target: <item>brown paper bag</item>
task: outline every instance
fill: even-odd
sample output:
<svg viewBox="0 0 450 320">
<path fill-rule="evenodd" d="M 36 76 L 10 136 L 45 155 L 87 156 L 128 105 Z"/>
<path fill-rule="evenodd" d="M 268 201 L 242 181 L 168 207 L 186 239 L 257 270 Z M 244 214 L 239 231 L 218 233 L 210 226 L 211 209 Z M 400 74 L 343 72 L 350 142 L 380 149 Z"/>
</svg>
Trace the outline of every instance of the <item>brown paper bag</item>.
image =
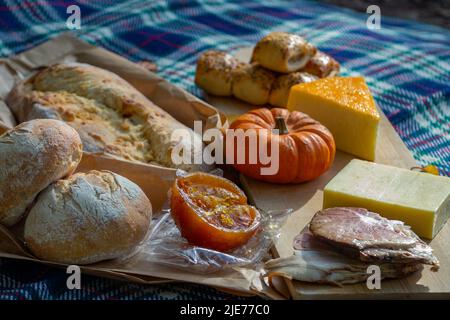
<svg viewBox="0 0 450 320">
<path fill-rule="evenodd" d="M 203 128 L 220 128 L 226 122 L 226 118 L 213 107 L 182 89 L 170 83 L 144 68 L 126 59 L 104 49 L 96 47 L 78 39 L 69 32 L 32 49 L 6 59 L 0 59 L 0 134 L 17 124 L 13 116 L 4 101 L 7 95 L 16 81 L 28 76 L 37 69 L 60 62 L 76 61 L 82 63 L 86 63 L 107 69 L 121 76 L 133 85 L 158 106 L 167 111 L 179 121 L 191 128 L 195 120 L 201 120 L 204 124 Z M 111 157 L 94 155 L 85 152 L 78 171 L 87 171 L 93 169 L 105 169 L 114 171 L 131 179 L 143 189 L 158 210 L 161 205 L 161 196 L 166 193 L 171 181 L 175 175 L 176 170 L 152 164 L 141 164 Z M 153 184 L 145 178 L 147 172 L 161 177 L 160 181 Z"/>
<path fill-rule="evenodd" d="M 2 99 L 6 97 L 17 79 L 24 78 L 38 68 L 64 61 L 74 61 L 91 64 L 112 71 L 127 80 L 157 105 L 164 109 L 185 125 L 192 127 L 194 120 L 202 120 L 205 129 L 226 125 L 226 117 L 211 106 L 180 88 L 173 85 L 142 67 L 106 50 L 86 43 L 69 34 L 64 34 L 35 48 L 7 59 L 0 59 L 0 133 L 16 125 L 14 118 Z M 255 270 L 244 268 L 236 268 L 213 274 L 193 274 L 181 269 L 174 269 L 165 265 L 156 264 L 149 259 L 145 249 L 126 261 L 111 260 L 80 267 L 85 273 L 143 283 L 157 283 L 176 280 L 204 284 L 236 293 L 251 295 L 257 294 L 273 298 L 283 297 L 269 288 L 261 279 L 262 270 Z M 176 170 L 153 165 L 135 163 L 124 160 L 84 153 L 82 161 L 77 170 L 84 171 L 95 169 L 105 169 L 113 171 L 128 178 L 138 184 L 148 196 L 156 213 L 167 199 L 167 192 L 175 177 Z M 61 264 L 39 260 L 30 254 L 23 243 L 20 226 L 15 226 L 12 231 L 0 226 L 0 256 L 33 261 L 59 267 L 66 267 Z"/>
</svg>

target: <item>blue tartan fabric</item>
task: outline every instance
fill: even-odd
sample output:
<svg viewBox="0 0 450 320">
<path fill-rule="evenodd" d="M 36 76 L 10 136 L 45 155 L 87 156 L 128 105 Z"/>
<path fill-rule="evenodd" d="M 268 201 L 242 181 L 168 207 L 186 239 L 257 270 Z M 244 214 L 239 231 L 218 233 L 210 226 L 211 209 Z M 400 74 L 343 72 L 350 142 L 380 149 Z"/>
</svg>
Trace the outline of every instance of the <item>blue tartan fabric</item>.
<svg viewBox="0 0 450 320">
<path fill-rule="evenodd" d="M 270 31 L 286 31 L 300 34 L 341 63 L 344 75 L 364 75 L 377 102 L 421 165 L 435 164 L 444 175 L 450 175 L 450 34 L 448 30 L 415 22 L 381 17 L 381 30 L 369 30 L 366 26 L 367 15 L 312 1 L 167 1 L 146 1 L 138 0 L 116 1 L 56 1 L 0 0 L 0 56 L 5 57 L 31 48 L 67 30 L 66 21 L 69 15 L 65 12 L 69 5 L 78 4 L 81 10 L 81 29 L 74 32 L 79 38 L 117 53 L 133 61 L 150 60 L 156 62 L 161 76 L 199 96 L 201 92 L 193 84 L 196 60 L 199 53 L 212 48 L 232 52 L 243 46 L 250 46 Z M 174 284 L 144 286 L 86 276 L 82 291 L 65 290 L 65 275 L 63 271 L 3 259 L 0 274 L 0 299 L 120 299 L 209 298 L 224 299 L 232 297 L 212 289 L 196 285 Z"/>
</svg>

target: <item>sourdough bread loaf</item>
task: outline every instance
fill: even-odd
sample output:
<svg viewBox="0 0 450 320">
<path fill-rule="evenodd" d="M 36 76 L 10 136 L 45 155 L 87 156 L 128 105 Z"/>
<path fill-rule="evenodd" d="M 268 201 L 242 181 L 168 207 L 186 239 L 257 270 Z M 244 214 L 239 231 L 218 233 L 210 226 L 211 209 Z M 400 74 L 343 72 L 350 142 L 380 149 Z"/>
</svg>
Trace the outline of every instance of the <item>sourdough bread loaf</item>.
<svg viewBox="0 0 450 320">
<path fill-rule="evenodd" d="M 188 170 L 199 169 L 193 164 L 174 164 L 171 157 L 172 150 L 178 145 L 178 149 L 191 150 L 192 155 L 202 150 L 202 140 L 189 128 L 180 123 L 165 111 L 154 104 L 122 78 L 111 72 L 87 64 L 71 63 L 57 64 L 42 70 L 28 79 L 17 84 L 9 94 L 6 101 L 19 122 L 40 118 L 47 118 L 63 120 L 78 131 L 82 140 L 84 151 L 101 154 L 105 154 L 129 160 Z M 171 133 L 176 131 L 185 133 L 179 136 L 177 141 L 171 139 Z M 191 139 L 195 135 L 197 139 Z"/>
<path fill-rule="evenodd" d="M 133 250 L 146 236 L 150 225 L 152 214 L 151 203 L 144 193 L 136 184 L 121 176 L 108 171 L 90 171 L 86 173 L 77 173 L 66 179 L 60 180 L 52 184 L 39 195 L 25 222 L 24 235 L 27 246 L 38 258 L 50 261 L 72 264 L 87 264 L 109 259 L 120 258 L 130 254 Z"/>
<path fill-rule="evenodd" d="M 24 214 L 27 208 L 33 201 L 39 192 L 46 188 L 49 184 L 70 174 L 75 170 L 82 157 L 82 144 L 78 133 L 72 128 L 63 122 L 57 120 L 41 119 L 22 123 L 0 136 L 0 223 L 7 226 L 11 226 L 18 222 Z"/>
</svg>

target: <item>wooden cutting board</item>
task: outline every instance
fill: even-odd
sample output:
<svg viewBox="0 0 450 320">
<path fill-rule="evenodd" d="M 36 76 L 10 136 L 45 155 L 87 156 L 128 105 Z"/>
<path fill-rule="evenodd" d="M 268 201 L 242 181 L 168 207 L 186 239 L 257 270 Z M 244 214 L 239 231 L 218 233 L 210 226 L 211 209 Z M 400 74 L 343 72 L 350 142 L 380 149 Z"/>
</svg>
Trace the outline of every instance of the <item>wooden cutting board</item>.
<svg viewBox="0 0 450 320">
<path fill-rule="evenodd" d="M 312 284 L 296 281 L 287 281 L 287 285 L 293 298 L 298 299 L 359 299 L 394 298 L 398 299 L 411 298 L 450 299 L 450 223 L 447 223 L 431 243 L 434 252 L 440 261 L 441 267 L 438 272 L 431 272 L 428 266 L 423 270 L 403 279 L 385 280 L 381 281 L 381 290 L 369 290 L 365 284 L 349 285 L 341 287 Z M 241 181 L 247 193 L 251 196 L 258 207 L 264 210 L 292 208 L 294 211 L 282 229 L 280 238 L 275 246 L 273 254 L 277 257 L 287 257 L 293 254 L 292 242 L 295 236 L 308 224 L 315 212 L 322 209 L 323 188 L 354 156 L 338 151 L 332 168 L 325 174 L 313 181 L 306 183 L 294 185 L 278 185 L 261 182 L 245 177 L 241 175 Z M 381 118 L 378 137 L 375 162 L 408 169 L 417 165 L 412 155 L 396 132 L 389 121 L 380 110 Z M 231 98 L 208 97 L 208 101 L 228 116 L 232 118 L 255 107 Z M 248 60 L 250 50 L 246 48 L 237 53 L 237 57 L 243 60 Z"/>
</svg>

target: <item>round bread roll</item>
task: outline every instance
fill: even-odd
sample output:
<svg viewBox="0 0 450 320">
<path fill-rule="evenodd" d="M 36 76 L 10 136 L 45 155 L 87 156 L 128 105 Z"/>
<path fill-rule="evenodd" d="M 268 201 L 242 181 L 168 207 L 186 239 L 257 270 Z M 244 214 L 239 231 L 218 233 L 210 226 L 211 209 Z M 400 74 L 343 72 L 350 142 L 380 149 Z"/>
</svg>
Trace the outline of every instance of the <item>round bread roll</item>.
<svg viewBox="0 0 450 320">
<path fill-rule="evenodd" d="M 301 71 L 314 75 L 320 78 L 329 77 L 333 77 L 338 75 L 340 70 L 340 65 L 335 59 L 328 55 L 320 51 L 316 51 L 318 52 L 312 57 Z"/>
<path fill-rule="evenodd" d="M 39 119 L 22 123 L 0 136 L 0 223 L 7 226 L 11 226 L 17 223 L 23 216 L 27 208 L 33 201 L 37 195 L 51 183 L 73 173 L 82 158 L 82 144 L 78 133 L 68 125 L 58 120 Z"/>
<path fill-rule="evenodd" d="M 294 73 L 280 75 L 273 83 L 270 95 L 269 102 L 271 105 L 281 107 L 286 107 L 291 87 L 297 84 L 302 83 L 311 82 L 319 78 L 315 76 L 304 72 L 292 72 Z"/>
<path fill-rule="evenodd" d="M 254 105 L 261 105 L 269 102 L 269 97 L 272 85 L 275 80 L 275 76 L 271 71 L 267 70 L 256 64 L 244 64 L 234 70 L 233 75 L 233 95 L 237 98 Z"/>
<path fill-rule="evenodd" d="M 240 63 L 230 55 L 223 52 L 210 50 L 202 54 L 198 60 L 195 79 L 196 84 L 207 92 L 219 96 L 232 96 L 232 72 Z"/>
<path fill-rule="evenodd" d="M 64 180 L 60 180 L 52 184 L 39 195 L 25 222 L 24 237 L 28 247 L 40 259 L 70 264 L 87 264 L 127 256 L 144 239 L 149 229 L 152 215 L 151 203 L 144 193 L 136 184 L 121 176 L 108 171 L 91 171 L 87 173 L 77 173 Z"/>
<path fill-rule="evenodd" d="M 273 71 L 284 73 L 288 73 L 297 71 L 306 65 L 309 60 L 316 54 L 316 48 L 301 37 L 297 35 L 281 32 L 273 32 L 261 39 L 256 45 L 253 51 L 252 58 L 252 62 L 256 62 L 264 67 Z"/>
</svg>

